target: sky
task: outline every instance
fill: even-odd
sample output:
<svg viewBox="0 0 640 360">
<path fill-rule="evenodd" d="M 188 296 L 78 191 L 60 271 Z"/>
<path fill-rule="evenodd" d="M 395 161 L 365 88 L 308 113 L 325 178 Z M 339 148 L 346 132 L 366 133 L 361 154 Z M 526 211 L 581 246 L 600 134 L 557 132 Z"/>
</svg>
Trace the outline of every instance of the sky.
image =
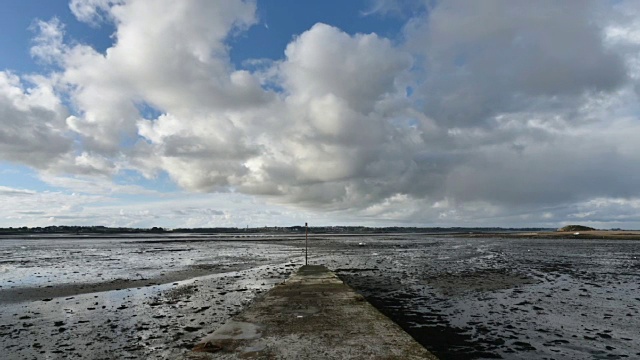
<svg viewBox="0 0 640 360">
<path fill-rule="evenodd" d="M 0 179 L 0 227 L 82 225 L 145 227 L 245 227 L 309 225 L 543 227 L 583 224 L 601 228 L 640 229 L 640 3 L 636 1 L 412 0 L 256 0 L 26 0 L 4 2 L 0 14 Z"/>
</svg>

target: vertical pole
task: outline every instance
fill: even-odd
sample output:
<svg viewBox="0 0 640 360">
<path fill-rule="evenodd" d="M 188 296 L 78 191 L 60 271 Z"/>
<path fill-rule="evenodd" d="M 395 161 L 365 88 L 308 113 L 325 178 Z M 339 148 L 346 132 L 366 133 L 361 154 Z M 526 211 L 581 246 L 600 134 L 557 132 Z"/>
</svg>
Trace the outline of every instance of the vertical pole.
<svg viewBox="0 0 640 360">
<path fill-rule="evenodd" d="M 305 265 L 308 265 L 308 223 L 305 222 Z"/>
</svg>

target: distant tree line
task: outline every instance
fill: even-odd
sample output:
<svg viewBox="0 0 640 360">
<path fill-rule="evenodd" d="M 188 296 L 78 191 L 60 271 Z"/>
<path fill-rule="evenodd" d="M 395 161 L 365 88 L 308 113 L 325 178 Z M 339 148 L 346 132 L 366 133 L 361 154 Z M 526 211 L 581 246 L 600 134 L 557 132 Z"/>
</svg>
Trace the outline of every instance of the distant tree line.
<svg viewBox="0 0 640 360">
<path fill-rule="evenodd" d="M 234 233 L 305 233 L 305 226 L 273 227 L 256 227 L 252 228 L 222 227 L 196 228 L 185 228 L 167 229 L 159 227 L 145 228 L 113 227 L 99 226 L 48 226 L 44 227 L 18 227 L 0 228 L 0 235 L 41 234 L 150 234 L 184 233 L 205 234 Z M 552 231 L 556 229 L 544 228 L 511 228 L 489 227 L 380 227 L 351 226 L 318 226 L 309 228 L 309 233 L 320 234 L 346 234 L 389 233 L 484 233 L 534 231 Z"/>
<path fill-rule="evenodd" d="M 164 233 L 167 231 L 161 227 L 143 228 L 113 227 L 98 226 L 48 226 L 44 227 L 18 227 L 0 228 L 0 234 L 8 235 L 27 234 L 124 234 L 147 233 Z"/>
</svg>

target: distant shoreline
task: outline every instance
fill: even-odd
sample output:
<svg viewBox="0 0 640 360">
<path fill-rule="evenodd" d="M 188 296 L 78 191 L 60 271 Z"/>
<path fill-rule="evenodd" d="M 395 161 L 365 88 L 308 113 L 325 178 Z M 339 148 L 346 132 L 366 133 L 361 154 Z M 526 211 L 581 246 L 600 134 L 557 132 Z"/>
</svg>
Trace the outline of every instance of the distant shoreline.
<svg viewBox="0 0 640 360">
<path fill-rule="evenodd" d="M 496 237 L 513 238 L 556 239 L 600 239 L 623 240 L 640 240 L 640 231 L 634 230 L 617 230 L 613 231 L 603 230 L 591 230 L 587 231 L 578 231 L 574 232 L 568 231 L 552 231 L 530 232 L 498 233 L 474 233 L 460 234 L 455 236 L 474 238 Z"/>
<path fill-rule="evenodd" d="M 171 229 L 158 227 L 146 228 L 111 227 L 99 226 L 47 226 L 45 227 L 20 227 L 0 228 L 0 235 L 66 235 L 89 236 L 130 236 L 185 235 L 189 234 L 198 235 L 227 234 L 232 235 L 239 234 L 257 234 L 261 235 L 274 234 L 303 235 L 307 232 L 311 234 L 357 235 L 374 234 L 452 234 L 474 232 L 489 233 L 554 231 L 554 228 L 532 227 L 514 228 L 492 227 L 409 227 L 394 226 L 380 227 L 354 226 L 309 226 L 307 230 L 306 226 L 272 226 L 239 228 L 235 227 L 180 228 Z"/>
</svg>

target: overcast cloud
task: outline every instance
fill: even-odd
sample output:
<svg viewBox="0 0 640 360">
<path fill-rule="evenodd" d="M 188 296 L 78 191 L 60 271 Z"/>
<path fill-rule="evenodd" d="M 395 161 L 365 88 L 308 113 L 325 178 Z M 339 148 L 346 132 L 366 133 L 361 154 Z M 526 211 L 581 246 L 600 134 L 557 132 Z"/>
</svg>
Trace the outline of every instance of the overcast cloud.
<svg viewBox="0 0 640 360">
<path fill-rule="evenodd" d="M 113 44 L 104 53 L 67 37 L 64 24 L 55 19 L 37 21 L 32 55 L 52 70 L 41 74 L 0 73 L 0 159 L 33 167 L 52 179 L 95 179 L 97 188 L 124 171 L 134 171 L 151 179 L 165 172 L 185 192 L 250 194 L 273 206 L 323 212 L 327 222 L 347 217 L 371 224 L 397 223 L 452 226 L 551 226 L 574 222 L 605 226 L 640 226 L 640 106 L 640 24 L 636 2 L 540 1 L 446 1 L 420 6 L 411 1 L 410 12 L 386 1 L 378 1 L 365 16 L 407 16 L 402 39 L 388 39 L 376 34 L 349 34 L 334 26 L 319 23 L 293 38 L 276 60 L 259 70 L 238 69 L 230 60 L 230 41 L 260 21 L 253 1 L 72 0 L 70 6 L 77 19 L 95 26 L 114 25 Z M 186 205 L 177 210 L 202 217 L 185 226 L 201 226 L 214 218 L 227 218 L 233 209 L 195 209 Z M 36 195 L 0 186 L 0 196 L 19 197 L 21 202 L 54 201 L 56 194 Z M 73 201 L 79 207 L 102 193 L 94 189 Z M 122 193 L 145 190 L 129 186 Z M 168 208 L 155 216 L 172 216 Z"/>
</svg>

